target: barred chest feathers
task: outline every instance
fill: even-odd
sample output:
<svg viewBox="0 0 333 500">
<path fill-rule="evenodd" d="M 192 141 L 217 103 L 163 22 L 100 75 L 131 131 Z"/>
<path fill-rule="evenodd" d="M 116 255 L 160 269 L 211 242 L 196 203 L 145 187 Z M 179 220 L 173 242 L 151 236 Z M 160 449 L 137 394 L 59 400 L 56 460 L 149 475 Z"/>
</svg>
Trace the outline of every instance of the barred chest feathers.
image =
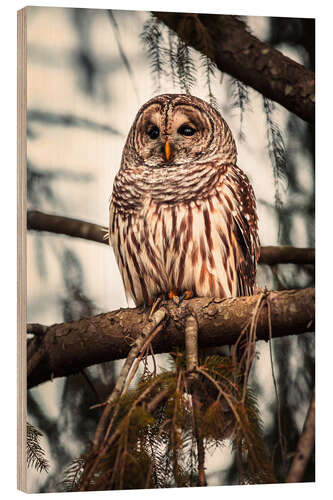
<svg viewBox="0 0 333 500">
<path fill-rule="evenodd" d="M 136 305 L 149 302 L 157 295 L 172 290 L 181 293 L 186 290 L 191 291 L 196 296 L 207 296 L 228 297 L 240 295 L 240 285 L 237 270 L 243 258 L 235 229 L 237 215 L 243 208 L 233 189 L 227 181 L 230 177 L 226 173 L 225 180 L 213 190 L 210 196 L 200 200 L 179 202 L 175 204 L 157 202 L 147 195 L 141 202 L 140 208 L 127 214 L 118 212 L 115 204 L 111 205 L 110 220 L 110 238 L 125 287 L 126 295 L 132 298 Z M 252 293 L 250 289 L 241 294 Z"/>
</svg>

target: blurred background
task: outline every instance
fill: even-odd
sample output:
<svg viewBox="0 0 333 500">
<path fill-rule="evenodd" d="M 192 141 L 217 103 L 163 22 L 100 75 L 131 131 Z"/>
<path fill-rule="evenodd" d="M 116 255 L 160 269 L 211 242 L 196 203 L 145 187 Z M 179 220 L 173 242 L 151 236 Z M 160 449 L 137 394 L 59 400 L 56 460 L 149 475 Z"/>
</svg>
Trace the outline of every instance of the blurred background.
<svg viewBox="0 0 333 500">
<path fill-rule="evenodd" d="M 277 104 L 272 107 L 262 95 L 214 69 L 207 81 L 207 65 L 193 49 L 190 53 L 193 63 L 192 74 L 187 83 L 176 77 L 165 57 L 158 73 L 149 44 L 150 12 L 28 7 L 28 208 L 85 220 L 107 226 L 109 202 L 114 178 L 120 165 L 122 151 L 129 129 L 140 106 L 155 94 L 184 92 L 188 83 L 192 84 L 189 92 L 216 105 L 233 132 L 238 148 L 238 164 L 248 175 L 255 191 L 258 207 L 260 240 L 262 245 L 291 245 L 299 247 L 314 247 L 314 131 L 312 127 Z M 49 325 L 128 306 L 113 253 L 106 245 L 55 234 L 29 231 L 27 240 L 28 256 L 28 321 Z M 29 421 L 43 433 L 42 445 L 51 464 L 48 474 L 29 469 L 29 491 L 63 491 L 62 475 L 71 460 L 83 453 L 93 434 L 99 414 L 98 410 L 89 410 L 90 406 L 108 393 L 119 369 L 119 362 L 90 367 L 86 373 L 46 383 L 29 391 L 28 398 Z M 275 366 L 279 389 L 283 430 L 287 438 L 282 452 L 278 445 L 276 417 L 276 399 L 271 373 L 268 345 L 258 342 L 258 357 L 250 381 L 259 396 L 266 440 L 275 458 L 279 472 L 284 478 L 287 455 L 295 449 L 308 407 L 314 380 L 314 342 L 311 333 L 273 341 Z M 243 19 L 252 33 L 314 71 L 314 19 L 248 17 Z M 258 286 L 274 289 L 296 288 L 314 285 L 314 266 L 283 265 L 258 267 Z M 207 478 L 210 485 L 233 484 L 237 481 L 233 452 L 227 441 L 225 448 L 209 456 Z M 161 54 L 165 54 L 169 43 L 167 30 L 160 36 Z M 308 466 L 306 481 L 314 480 L 314 460 Z M 279 158 L 279 172 L 274 165 L 274 156 Z M 162 367 L 165 358 L 161 356 L 157 359 Z"/>
</svg>

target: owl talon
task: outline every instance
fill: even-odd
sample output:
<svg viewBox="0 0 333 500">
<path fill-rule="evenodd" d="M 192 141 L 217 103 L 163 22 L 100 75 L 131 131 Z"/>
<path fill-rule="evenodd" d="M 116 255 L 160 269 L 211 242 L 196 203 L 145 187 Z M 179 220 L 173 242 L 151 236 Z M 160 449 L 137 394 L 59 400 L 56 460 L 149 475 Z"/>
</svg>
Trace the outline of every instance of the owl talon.
<svg viewBox="0 0 333 500">
<path fill-rule="evenodd" d="M 187 300 L 193 297 L 193 292 L 188 290 L 186 290 L 179 298 L 179 300 L 178 305 L 179 305 L 185 300 Z"/>
</svg>

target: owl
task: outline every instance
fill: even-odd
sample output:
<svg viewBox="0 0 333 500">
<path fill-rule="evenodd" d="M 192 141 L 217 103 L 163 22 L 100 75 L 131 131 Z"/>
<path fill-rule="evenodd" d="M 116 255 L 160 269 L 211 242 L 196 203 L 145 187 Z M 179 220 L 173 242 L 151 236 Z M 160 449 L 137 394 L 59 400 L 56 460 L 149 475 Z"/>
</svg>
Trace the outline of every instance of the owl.
<svg viewBox="0 0 333 500">
<path fill-rule="evenodd" d="M 110 206 L 110 219 L 109 236 L 122 277 L 127 296 L 132 298 L 136 305 L 151 304 L 155 297 L 164 294 L 183 296 L 214 297 L 226 298 L 254 294 L 257 262 L 259 255 L 258 222 L 254 192 L 245 173 L 237 166 L 237 150 L 232 134 L 226 122 L 212 106 L 197 97 L 179 94 L 164 94 L 153 98 L 141 107 L 130 130 L 123 152 L 121 166 L 115 178 Z"/>
</svg>

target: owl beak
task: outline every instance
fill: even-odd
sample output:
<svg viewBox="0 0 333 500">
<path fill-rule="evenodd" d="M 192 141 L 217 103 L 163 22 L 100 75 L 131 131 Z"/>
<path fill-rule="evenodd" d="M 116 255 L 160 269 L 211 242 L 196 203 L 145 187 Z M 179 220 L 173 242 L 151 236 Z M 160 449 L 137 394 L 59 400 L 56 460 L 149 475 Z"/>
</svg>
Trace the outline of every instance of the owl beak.
<svg viewBox="0 0 333 500">
<path fill-rule="evenodd" d="M 168 140 L 166 140 L 164 147 L 165 157 L 168 163 L 170 161 L 171 155 L 171 148 L 170 144 Z"/>
</svg>

